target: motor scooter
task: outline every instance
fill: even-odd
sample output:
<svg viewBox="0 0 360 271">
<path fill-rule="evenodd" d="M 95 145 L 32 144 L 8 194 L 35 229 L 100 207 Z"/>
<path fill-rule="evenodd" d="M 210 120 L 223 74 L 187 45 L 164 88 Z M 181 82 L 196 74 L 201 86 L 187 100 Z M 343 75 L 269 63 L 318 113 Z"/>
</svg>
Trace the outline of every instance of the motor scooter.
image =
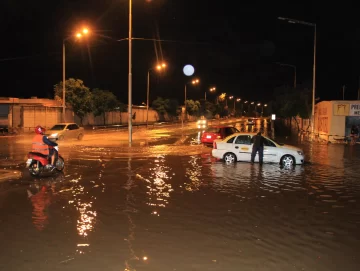
<svg viewBox="0 0 360 271">
<path fill-rule="evenodd" d="M 51 157 L 48 156 L 37 152 L 29 152 L 28 154 L 28 158 L 26 162 L 26 168 L 28 168 L 31 175 L 34 176 L 38 176 L 43 172 L 52 172 L 52 168 L 50 167 L 51 163 Z M 62 156 L 58 153 L 57 158 L 55 158 L 55 164 L 54 162 L 55 170 L 55 171 L 59 172 L 63 171 L 64 167 L 64 160 Z M 58 150 L 58 146 L 53 147 L 49 145 L 49 149 L 54 148 L 57 152 Z"/>
</svg>

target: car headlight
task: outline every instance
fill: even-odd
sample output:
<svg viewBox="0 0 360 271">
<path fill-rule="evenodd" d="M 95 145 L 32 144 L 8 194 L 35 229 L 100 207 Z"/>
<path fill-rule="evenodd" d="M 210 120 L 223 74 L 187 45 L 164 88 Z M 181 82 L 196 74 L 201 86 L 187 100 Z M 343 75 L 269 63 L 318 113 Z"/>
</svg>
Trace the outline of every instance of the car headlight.
<svg viewBox="0 0 360 271">
<path fill-rule="evenodd" d="M 302 151 L 298 151 L 296 152 L 300 155 L 303 155 L 303 152 Z"/>
<path fill-rule="evenodd" d="M 57 137 L 58 133 L 54 133 L 49 136 L 53 137 Z"/>
</svg>

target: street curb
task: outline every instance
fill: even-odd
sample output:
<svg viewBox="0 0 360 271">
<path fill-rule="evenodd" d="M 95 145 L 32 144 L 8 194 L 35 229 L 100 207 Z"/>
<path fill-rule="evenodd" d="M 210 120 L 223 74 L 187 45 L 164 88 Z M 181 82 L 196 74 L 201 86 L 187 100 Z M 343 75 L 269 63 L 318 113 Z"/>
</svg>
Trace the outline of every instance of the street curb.
<svg viewBox="0 0 360 271">
<path fill-rule="evenodd" d="M 20 171 L 16 170 L 12 170 L 0 169 L 0 182 L 7 181 L 13 179 L 18 179 L 22 177 L 22 173 Z"/>
</svg>

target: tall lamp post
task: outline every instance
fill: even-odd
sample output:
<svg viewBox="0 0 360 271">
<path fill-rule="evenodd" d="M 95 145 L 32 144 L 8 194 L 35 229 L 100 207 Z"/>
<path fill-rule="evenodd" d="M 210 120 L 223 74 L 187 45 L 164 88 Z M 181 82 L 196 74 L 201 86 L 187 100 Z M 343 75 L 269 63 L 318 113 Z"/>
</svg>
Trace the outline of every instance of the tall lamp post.
<svg viewBox="0 0 360 271">
<path fill-rule="evenodd" d="M 186 107 L 187 91 L 187 84 L 189 83 L 186 83 L 184 89 L 184 108 L 185 106 L 184 111 L 185 117 L 186 119 Z M 195 79 L 191 81 L 191 85 L 192 84 L 194 85 L 199 84 L 200 80 L 199 82 L 199 79 Z"/>
<path fill-rule="evenodd" d="M 244 104 L 247 104 L 248 102 L 249 101 L 244 101 Z M 249 108 L 248 109 L 249 111 Z M 245 114 L 245 111 L 244 112 Z M 248 114 L 247 113 L 247 115 L 248 115 Z"/>
<path fill-rule="evenodd" d="M 234 101 L 234 117 L 236 113 L 235 103 L 235 99 Z M 240 102 L 241 100 L 241 98 L 237 98 L 236 101 L 236 102 Z"/>
<path fill-rule="evenodd" d="M 252 104 L 253 106 L 254 102 L 250 102 L 252 103 L 249 103 L 249 115 L 250 117 L 250 112 L 251 106 Z"/>
<path fill-rule="evenodd" d="M 214 87 L 212 87 L 208 90 L 211 92 L 217 91 L 216 90 L 216 88 Z M 206 97 L 206 90 L 205 93 L 205 98 L 204 96 L 205 100 L 205 102 L 207 98 Z"/>
<path fill-rule="evenodd" d="M 294 65 L 282 63 L 276 62 L 276 64 L 283 66 L 285 66 L 290 67 L 294 69 L 294 81 L 293 85 L 294 83 L 294 88 L 296 88 L 297 84 L 297 75 L 296 66 Z"/>
<path fill-rule="evenodd" d="M 149 104 L 149 98 L 150 82 L 150 73 L 153 69 L 154 68 L 150 68 L 149 70 L 148 68 L 147 77 L 147 104 L 146 102 L 147 107 L 146 118 L 146 126 L 148 129 L 148 120 Z M 157 64 L 156 69 L 159 71 L 164 70 L 162 69 L 166 68 L 166 64 L 164 63 L 163 63 L 158 65 Z"/>
<path fill-rule="evenodd" d="M 128 45 L 128 137 L 129 145 L 131 148 L 132 142 L 132 0 L 129 0 L 129 27 L 128 32 L 129 30 Z"/>
<path fill-rule="evenodd" d="M 283 20 L 289 22 L 287 23 L 300 24 L 310 26 L 312 26 L 314 29 L 314 40 L 313 59 L 313 74 L 312 93 L 312 110 L 311 123 L 312 137 L 314 133 L 314 119 L 315 121 L 314 114 L 315 101 L 316 75 L 316 44 L 317 36 L 316 25 L 315 23 L 311 23 L 288 18 L 280 17 L 278 17 L 279 20 Z"/>
<path fill-rule="evenodd" d="M 66 86 L 65 88 L 66 80 L 66 69 L 65 62 L 66 64 L 66 59 L 65 52 L 66 54 L 65 46 L 65 42 L 71 38 L 72 38 L 72 36 L 66 37 L 68 38 L 63 39 L 62 46 L 62 91 L 62 121 L 65 122 L 66 122 L 66 101 L 65 103 L 66 95 Z M 81 39 L 84 35 L 85 36 L 89 34 L 89 32 L 88 28 L 83 28 L 81 32 L 77 32 L 75 36 L 77 39 Z"/>
<path fill-rule="evenodd" d="M 262 105 L 260 104 L 262 103 L 258 103 L 257 105 L 256 103 L 256 109 L 255 116 L 256 118 L 258 114 L 257 107 Z"/>
<path fill-rule="evenodd" d="M 267 104 L 263 104 L 262 106 L 261 117 L 263 117 L 264 106 L 265 107 L 267 107 Z"/>
</svg>

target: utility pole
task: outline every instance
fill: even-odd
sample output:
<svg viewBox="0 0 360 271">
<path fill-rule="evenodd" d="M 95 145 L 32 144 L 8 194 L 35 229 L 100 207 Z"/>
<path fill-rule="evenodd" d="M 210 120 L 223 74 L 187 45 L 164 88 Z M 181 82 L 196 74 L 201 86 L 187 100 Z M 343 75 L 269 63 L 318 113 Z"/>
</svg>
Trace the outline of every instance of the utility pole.
<svg viewBox="0 0 360 271">
<path fill-rule="evenodd" d="M 343 95 L 343 101 L 344 99 L 345 88 L 346 88 L 344 84 L 342 89 Z"/>
<path fill-rule="evenodd" d="M 360 75 L 359 78 L 359 84 L 358 91 L 358 95 L 357 99 L 360 100 Z"/>
</svg>

